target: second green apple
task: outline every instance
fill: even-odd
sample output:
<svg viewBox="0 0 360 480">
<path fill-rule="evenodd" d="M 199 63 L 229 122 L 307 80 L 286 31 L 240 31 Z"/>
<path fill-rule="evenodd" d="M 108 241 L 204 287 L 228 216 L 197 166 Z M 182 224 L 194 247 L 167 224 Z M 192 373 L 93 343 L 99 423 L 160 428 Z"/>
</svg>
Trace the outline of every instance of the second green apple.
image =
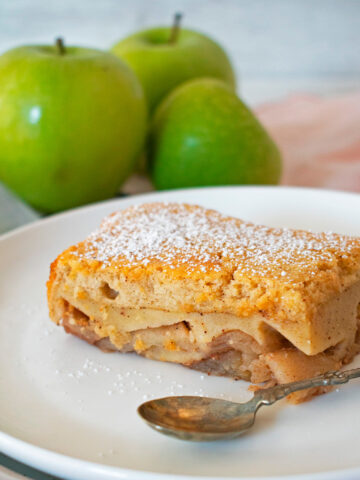
<svg viewBox="0 0 360 480">
<path fill-rule="evenodd" d="M 180 29 L 174 37 L 173 29 L 169 27 L 163 27 L 144 30 L 128 37 L 113 46 L 112 52 L 124 60 L 133 70 L 142 84 L 150 112 L 154 109 L 164 97 L 180 84 L 188 80 L 201 77 L 210 77 L 222 80 L 235 90 L 236 79 L 230 61 L 225 52 L 217 43 L 207 36 L 192 30 Z"/>
</svg>

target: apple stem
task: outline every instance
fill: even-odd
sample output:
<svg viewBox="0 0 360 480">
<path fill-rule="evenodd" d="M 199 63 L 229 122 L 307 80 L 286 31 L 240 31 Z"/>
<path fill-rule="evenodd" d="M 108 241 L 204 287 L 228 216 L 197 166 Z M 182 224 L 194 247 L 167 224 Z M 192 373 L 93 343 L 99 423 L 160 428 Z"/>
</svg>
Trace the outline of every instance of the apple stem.
<svg viewBox="0 0 360 480">
<path fill-rule="evenodd" d="M 56 43 L 57 53 L 60 55 L 64 55 L 66 52 L 65 45 L 64 47 L 64 42 L 63 38 L 59 37 L 57 38 L 56 39 Z"/>
<path fill-rule="evenodd" d="M 171 44 L 175 43 L 177 40 L 179 34 L 180 28 L 180 24 L 183 16 L 181 12 L 180 14 L 179 12 L 174 15 L 174 19 L 173 24 L 168 42 Z"/>
</svg>

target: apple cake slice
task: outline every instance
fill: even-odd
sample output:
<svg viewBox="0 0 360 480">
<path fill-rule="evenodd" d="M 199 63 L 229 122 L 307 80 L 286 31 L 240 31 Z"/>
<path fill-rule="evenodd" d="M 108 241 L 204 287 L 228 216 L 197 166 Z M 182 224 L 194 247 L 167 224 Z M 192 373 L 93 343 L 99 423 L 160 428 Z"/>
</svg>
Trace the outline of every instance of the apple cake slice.
<svg viewBox="0 0 360 480">
<path fill-rule="evenodd" d="M 51 319 L 67 331 L 105 350 L 137 353 L 151 359 L 178 363 L 212 374 L 255 382 L 283 383 L 323 373 L 349 362 L 360 349 L 359 316 L 360 290 L 360 239 L 331 233 L 317 233 L 256 225 L 197 206 L 171 203 L 151 203 L 131 207 L 112 214 L 103 221 L 99 229 L 82 242 L 65 250 L 52 264 L 48 287 L 48 300 Z M 292 401 L 301 401 L 321 390 L 293 393 Z"/>
</svg>

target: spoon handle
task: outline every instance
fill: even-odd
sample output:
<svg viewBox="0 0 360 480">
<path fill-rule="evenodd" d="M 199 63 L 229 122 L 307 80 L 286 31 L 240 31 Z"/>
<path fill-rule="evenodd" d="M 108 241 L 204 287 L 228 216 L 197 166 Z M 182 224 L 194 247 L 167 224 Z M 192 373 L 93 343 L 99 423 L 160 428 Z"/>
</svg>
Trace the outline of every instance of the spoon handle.
<svg viewBox="0 0 360 480">
<path fill-rule="evenodd" d="M 360 377 L 360 368 L 343 371 L 331 371 L 319 376 L 312 378 L 275 386 L 271 388 L 260 390 L 256 393 L 254 399 L 256 398 L 258 405 L 270 405 L 294 392 L 314 387 L 323 386 L 330 386 L 344 384 L 354 378 Z"/>
</svg>

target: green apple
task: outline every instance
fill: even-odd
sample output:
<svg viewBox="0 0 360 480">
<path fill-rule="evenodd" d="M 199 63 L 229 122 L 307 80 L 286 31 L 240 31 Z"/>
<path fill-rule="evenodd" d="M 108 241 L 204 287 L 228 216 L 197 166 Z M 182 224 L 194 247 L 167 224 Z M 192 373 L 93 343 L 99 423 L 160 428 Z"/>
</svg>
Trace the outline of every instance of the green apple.
<svg viewBox="0 0 360 480">
<path fill-rule="evenodd" d="M 0 179 L 31 205 L 45 212 L 52 212 L 111 197 L 135 167 L 135 162 L 143 146 L 147 122 L 146 103 L 140 83 L 129 67 L 114 55 L 97 50 L 71 46 L 66 47 L 60 42 L 53 46 L 28 46 L 12 49 L 0 57 Z"/>
<path fill-rule="evenodd" d="M 149 140 L 149 149 L 150 169 L 154 185 L 159 189 L 166 189 L 201 186 L 244 184 L 277 184 L 281 174 L 281 157 L 277 147 L 251 111 L 234 93 L 227 85 L 220 81 L 212 79 L 197 79 L 184 84 L 172 92 L 157 109 L 153 118 Z"/>
<path fill-rule="evenodd" d="M 217 43 L 207 36 L 192 30 L 178 29 L 176 25 L 172 28 L 164 27 L 145 30 L 132 35 L 126 38 L 113 46 L 112 52 L 127 62 L 137 75 L 144 89 L 150 111 L 154 110 L 161 100 L 177 86 L 188 80 L 200 77 L 212 77 L 221 79 L 235 89 L 235 76 L 230 62 L 225 52 Z"/>
</svg>

